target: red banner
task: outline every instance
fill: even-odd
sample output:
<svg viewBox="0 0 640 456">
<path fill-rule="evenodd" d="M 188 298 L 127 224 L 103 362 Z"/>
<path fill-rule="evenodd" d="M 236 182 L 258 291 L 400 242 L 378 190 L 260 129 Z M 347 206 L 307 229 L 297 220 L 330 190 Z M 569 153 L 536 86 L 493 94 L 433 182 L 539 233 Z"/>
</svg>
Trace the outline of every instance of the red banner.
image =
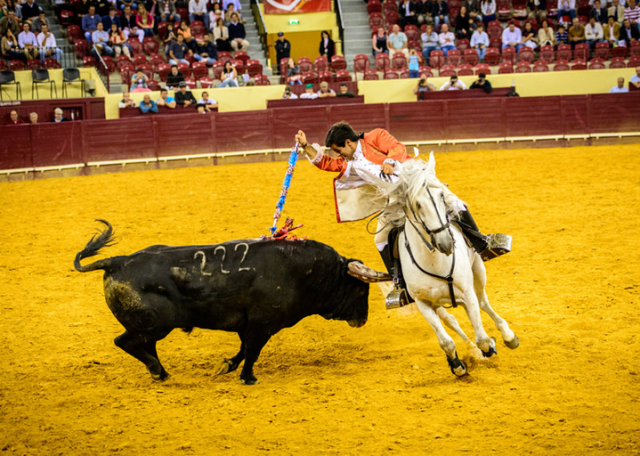
<svg viewBox="0 0 640 456">
<path fill-rule="evenodd" d="M 323 12 L 327 12 L 331 11 L 331 0 L 264 0 L 265 14 L 291 14 L 300 13 Z"/>
</svg>

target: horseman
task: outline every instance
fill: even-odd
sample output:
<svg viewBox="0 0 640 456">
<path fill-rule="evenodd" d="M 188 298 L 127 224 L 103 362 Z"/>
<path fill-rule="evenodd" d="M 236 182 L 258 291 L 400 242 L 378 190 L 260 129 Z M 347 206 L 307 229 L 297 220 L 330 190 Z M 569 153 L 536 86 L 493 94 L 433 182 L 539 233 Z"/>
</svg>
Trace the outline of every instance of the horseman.
<svg viewBox="0 0 640 456">
<path fill-rule="evenodd" d="M 378 189 L 381 180 L 395 182 L 400 174 L 403 162 L 412 159 L 407 154 L 405 146 L 384 129 L 375 129 L 368 133 L 357 134 L 347 122 L 340 122 L 333 125 L 328 132 L 325 139 L 325 145 L 338 155 L 336 158 L 326 155 L 318 144 L 309 144 L 303 130 L 294 137 L 311 163 L 322 170 L 338 173 L 334 181 L 334 191 L 338 223 L 361 220 L 381 211 L 387 203 L 382 197 Z M 466 238 L 485 262 L 509 251 L 493 243 L 494 235 L 482 235 L 467 207 L 458 197 L 443 186 L 445 190 L 445 198 L 448 214 L 458 213 L 457 222 Z M 389 234 L 393 227 L 384 218 L 380 216 L 374 241 L 390 274 L 397 279 L 396 288 L 405 289 L 400 266 L 396 267 L 396 261 L 392 253 L 394 247 L 389 245 Z"/>
</svg>

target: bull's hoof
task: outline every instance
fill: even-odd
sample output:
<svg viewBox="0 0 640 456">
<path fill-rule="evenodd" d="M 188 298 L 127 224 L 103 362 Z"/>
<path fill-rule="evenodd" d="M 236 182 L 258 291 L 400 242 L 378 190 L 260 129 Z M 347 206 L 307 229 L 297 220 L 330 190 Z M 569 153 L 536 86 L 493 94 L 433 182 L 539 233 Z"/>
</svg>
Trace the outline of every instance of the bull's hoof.
<svg viewBox="0 0 640 456">
<path fill-rule="evenodd" d="M 164 371 L 159 374 L 151 373 L 151 375 L 154 381 L 162 382 L 167 380 L 170 376 L 170 374 L 165 371 Z"/>
<path fill-rule="evenodd" d="M 515 334 L 514 337 L 511 341 L 506 341 L 505 339 L 504 343 L 507 347 L 511 349 L 515 349 L 519 347 L 519 340 L 517 336 Z"/>
<path fill-rule="evenodd" d="M 482 351 L 482 354 L 484 358 L 490 358 L 497 354 L 497 351 L 494 346 L 490 346 L 489 350 L 485 352 L 486 351 Z"/>
<path fill-rule="evenodd" d="M 458 377 L 461 377 L 467 374 L 467 367 L 465 363 L 456 356 L 456 358 L 451 358 L 447 357 L 447 361 L 450 367 L 452 373 Z"/>
<path fill-rule="evenodd" d="M 241 383 L 245 385 L 256 385 L 260 383 L 257 379 L 258 378 L 252 377 L 254 378 L 246 379 L 241 378 Z"/>
<path fill-rule="evenodd" d="M 231 371 L 232 363 L 232 361 L 228 359 L 224 359 L 219 366 L 217 370 L 215 375 L 220 375 L 228 373 Z"/>
</svg>

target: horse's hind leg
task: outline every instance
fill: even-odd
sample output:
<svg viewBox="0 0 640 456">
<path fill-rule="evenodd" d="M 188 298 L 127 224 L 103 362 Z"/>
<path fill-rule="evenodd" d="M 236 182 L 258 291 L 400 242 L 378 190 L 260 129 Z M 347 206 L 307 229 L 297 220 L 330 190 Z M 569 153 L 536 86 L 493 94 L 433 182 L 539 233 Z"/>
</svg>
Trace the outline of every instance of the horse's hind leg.
<svg viewBox="0 0 640 456">
<path fill-rule="evenodd" d="M 156 349 L 156 342 L 166 336 L 166 334 L 159 337 L 147 334 L 126 331 L 121 335 L 116 337 L 114 341 L 117 346 L 143 363 L 147 368 L 154 380 L 165 380 L 169 375 L 159 361 Z"/>
<path fill-rule="evenodd" d="M 440 318 L 434 309 L 429 305 L 418 300 L 416 302 L 418 309 L 433 329 L 438 339 L 440 346 L 446 354 L 448 363 L 452 372 L 457 376 L 462 376 L 467 374 L 467 368 L 464 362 L 458 358 L 453 339 L 447 333 L 442 325 Z"/>
<path fill-rule="evenodd" d="M 513 349 L 517 348 L 519 345 L 519 340 L 513 331 L 509 327 L 508 323 L 495 312 L 490 305 L 485 289 L 486 281 L 486 271 L 483 263 L 478 259 L 474 263 L 473 267 L 474 279 L 474 287 L 479 303 L 480 308 L 489 315 L 500 332 L 504 342 L 507 347 Z"/>
<path fill-rule="evenodd" d="M 475 341 L 477 345 L 483 353 L 484 357 L 491 357 L 496 353 L 494 340 L 490 339 L 483 327 L 480 314 L 479 304 L 476 296 L 474 292 L 469 289 L 465 295 L 465 309 L 475 333 Z"/>
<path fill-rule="evenodd" d="M 483 358 L 481 351 L 477 347 L 474 342 L 470 340 L 466 334 L 462 331 L 456 318 L 452 315 L 447 312 L 444 307 L 438 307 L 436 311 L 437 314 L 447 327 L 457 333 L 468 346 L 471 354 L 474 358 L 479 359 Z"/>
</svg>

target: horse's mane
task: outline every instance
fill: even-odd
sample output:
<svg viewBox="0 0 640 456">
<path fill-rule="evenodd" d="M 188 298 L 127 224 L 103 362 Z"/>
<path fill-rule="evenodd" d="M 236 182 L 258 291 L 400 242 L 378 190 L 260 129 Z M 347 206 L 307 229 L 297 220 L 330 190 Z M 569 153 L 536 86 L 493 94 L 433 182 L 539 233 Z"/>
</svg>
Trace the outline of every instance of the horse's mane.
<svg viewBox="0 0 640 456">
<path fill-rule="evenodd" d="M 449 195 L 455 196 L 448 191 L 447 187 L 438 180 L 435 173 L 435 160 L 432 153 L 428 163 L 419 159 L 410 160 L 402 164 L 399 178 L 396 183 L 386 183 L 380 186 L 382 192 L 388 203 L 381 215 L 389 221 L 393 226 L 400 226 L 404 225 L 406 216 L 405 215 L 404 208 L 409 204 L 414 204 L 421 192 L 426 186 L 443 190 L 446 202 L 449 203 Z"/>
</svg>

